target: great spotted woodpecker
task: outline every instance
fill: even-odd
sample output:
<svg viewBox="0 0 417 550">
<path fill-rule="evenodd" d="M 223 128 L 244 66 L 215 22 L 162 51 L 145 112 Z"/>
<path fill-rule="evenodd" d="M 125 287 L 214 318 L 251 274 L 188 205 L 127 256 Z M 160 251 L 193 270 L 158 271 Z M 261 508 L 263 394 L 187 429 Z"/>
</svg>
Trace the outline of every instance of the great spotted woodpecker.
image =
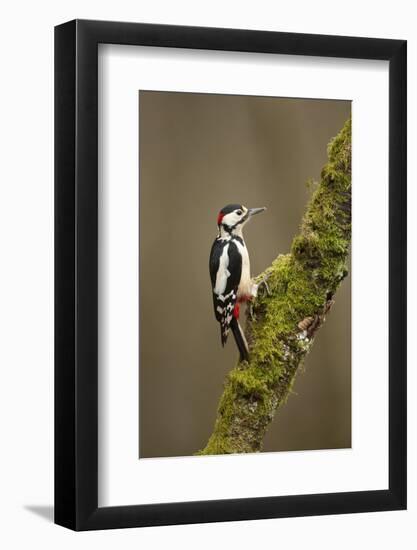
<svg viewBox="0 0 417 550">
<path fill-rule="evenodd" d="M 229 331 L 231 328 L 240 354 L 240 360 L 249 360 L 249 354 L 247 341 L 239 323 L 239 304 L 253 299 L 257 294 L 258 286 L 251 280 L 249 255 L 243 237 L 242 231 L 243 227 L 252 216 L 265 210 L 265 208 L 250 208 L 237 204 L 231 204 L 224 207 L 218 214 L 217 223 L 219 232 L 211 248 L 209 265 L 212 288 L 215 317 L 220 324 L 221 339 L 222 345 L 226 343 Z"/>
</svg>

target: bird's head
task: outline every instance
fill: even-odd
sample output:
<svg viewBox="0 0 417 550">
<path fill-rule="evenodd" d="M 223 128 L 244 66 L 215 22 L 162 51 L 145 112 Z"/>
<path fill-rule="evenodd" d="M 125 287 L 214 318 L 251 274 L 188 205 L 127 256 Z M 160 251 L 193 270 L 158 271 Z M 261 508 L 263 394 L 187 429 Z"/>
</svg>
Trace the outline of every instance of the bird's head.
<svg viewBox="0 0 417 550">
<path fill-rule="evenodd" d="M 266 210 L 266 207 L 256 208 L 248 208 L 242 205 L 236 204 L 229 204 L 220 210 L 217 219 L 217 223 L 220 231 L 224 230 L 226 233 L 233 234 L 239 234 L 243 227 L 252 216 Z"/>
</svg>

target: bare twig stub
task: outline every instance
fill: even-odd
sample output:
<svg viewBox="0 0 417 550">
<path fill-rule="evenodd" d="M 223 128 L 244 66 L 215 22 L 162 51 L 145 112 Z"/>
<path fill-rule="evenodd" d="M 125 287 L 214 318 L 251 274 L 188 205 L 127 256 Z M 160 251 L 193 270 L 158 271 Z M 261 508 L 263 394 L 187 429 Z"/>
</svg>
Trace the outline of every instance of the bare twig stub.
<svg viewBox="0 0 417 550">
<path fill-rule="evenodd" d="M 267 275 L 270 293 L 260 292 L 253 305 L 253 316 L 247 319 L 246 333 L 250 351 L 250 361 L 240 363 L 228 374 L 218 408 L 214 429 L 206 447 L 197 454 L 220 454 L 254 452 L 260 451 L 266 430 L 277 409 L 287 398 L 299 367 L 310 350 L 317 332 L 334 302 L 333 298 L 338 287 L 347 274 L 347 265 L 351 233 L 351 121 L 347 120 L 341 132 L 330 142 L 328 149 L 328 162 L 321 172 L 321 180 L 310 201 L 300 227 L 300 233 L 294 238 L 290 253 L 278 256 L 267 270 L 258 279 Z"/>
</svg>

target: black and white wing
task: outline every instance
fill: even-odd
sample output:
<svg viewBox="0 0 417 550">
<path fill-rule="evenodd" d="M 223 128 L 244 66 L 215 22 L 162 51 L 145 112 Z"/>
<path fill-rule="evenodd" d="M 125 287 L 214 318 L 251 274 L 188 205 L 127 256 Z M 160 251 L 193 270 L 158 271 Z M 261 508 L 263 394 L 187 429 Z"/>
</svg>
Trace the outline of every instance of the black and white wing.
<svg viewBox="0 0 417 550">
<path fill-rule="evenodd" d="M 216 239 L 213 244 L 211 251 L 209 264 L 211 281 L 213 293 L 213 302 L 215 315 L 217 320 L 220 324 L 222 346 L 226 343 L 232 319 L 237 297 L 237 292 L 241 277 L 242 263 L 242 259 L 237 247 L 233 241 L 229 240 Z"/>
</svg>

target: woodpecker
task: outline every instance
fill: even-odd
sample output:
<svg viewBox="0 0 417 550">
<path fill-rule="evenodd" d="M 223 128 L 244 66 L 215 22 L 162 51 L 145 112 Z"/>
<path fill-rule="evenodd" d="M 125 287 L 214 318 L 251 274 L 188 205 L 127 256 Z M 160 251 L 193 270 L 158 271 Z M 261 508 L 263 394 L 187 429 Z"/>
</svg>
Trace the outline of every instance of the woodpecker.
<svg viewBox="0 0 417 550">
<path fill-rule="evenodd" d="M 240 304 L 251 300 L 256 297 L 259 285 L 253 283 L 250 273 L 250 262 L 242 231 L 243 227 L 253 215 L 263 212 L 267 208 L 250 208 L 237 204 L 230 204 L 221 209 L 217 218 L 218 234 L 212 246 L 210 255 L 209 266 L 213 297 L 214 312 L 216 319 L 220 324 L 221 342 L 223 347 L 227 340 L 230 328 L 232 330 L 240 355 L 241 361 L 250 359 L 247 341 L 239 323 Z"/>
</svg>

